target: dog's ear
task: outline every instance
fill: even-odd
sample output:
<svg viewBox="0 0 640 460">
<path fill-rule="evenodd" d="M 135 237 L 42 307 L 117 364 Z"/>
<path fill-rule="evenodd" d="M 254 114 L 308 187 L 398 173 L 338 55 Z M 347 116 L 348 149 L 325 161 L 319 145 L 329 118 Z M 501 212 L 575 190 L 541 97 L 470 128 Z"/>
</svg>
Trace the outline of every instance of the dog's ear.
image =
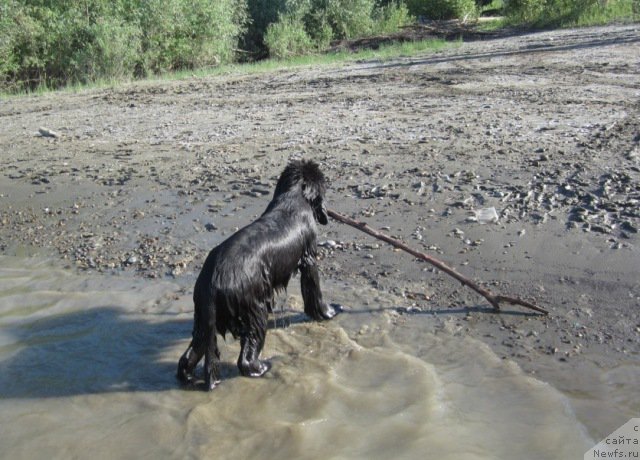
<svg viewBox="0 0 640 460">
<path fill-rule="evenodd" d="M 328 219 L 324 202 L 324 187 L 320 187 L 315 183 L 309 183 L 305 182 L 302 186 L 303 195 L 313 209 L 315 219 L 322 225 L 327 225 Z"/>
<path fill-rule="evenodd" d="M 324 200 L 321 198 L 311 203 L 315 218 L 322 225 L 328 225 L 328 217 L 324 203 Z"/>
<path fill-rule="evenodd" d="M 315 162 L 310 161 L 302 163 L 302 192 L 304 197 L 308 201 L 312 208 L 316 219 L 320 224 L 325 225 L 328 223 L 328 217 L 324 203 L 324 197 L 326 189 L 326 182 L 324 176 Z"/>
</svg>

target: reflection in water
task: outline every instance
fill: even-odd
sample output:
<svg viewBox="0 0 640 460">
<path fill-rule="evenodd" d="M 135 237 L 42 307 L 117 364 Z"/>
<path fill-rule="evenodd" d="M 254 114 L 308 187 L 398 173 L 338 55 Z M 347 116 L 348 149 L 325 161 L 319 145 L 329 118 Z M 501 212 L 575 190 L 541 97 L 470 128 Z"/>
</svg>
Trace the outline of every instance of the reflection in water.
<svg viewBox="0 0 640 460">
<path fill-rule="evenodd" d="M 593 444 L 574 417 L 566 399 L 552 387 L 524 375 L 515 365 L 502 361 L 480 342 L 393 325 L 390 312 L 396 299 L 380 297 L 378 292 L 345 287 L 326 290 L 342 297 L 336 300 L 352 307 L 349 312 L 328 323 L 303 322 L 301 314 L 290 311 L 276 319 L 292 326 L 270 330 L 264 355 L 274 366 L 265 379 L 239 378 L 234 364 L 239 348 L 237 341 L 222 342 L 224 382 L 212 393 L 180 390 L 174 377 L 176 363 L 190 336 L 192 308 L 188 293 L 182 294 L 176 284 L 104 277 L 80 277 L 35 261 L 4 258 L 0 259 L 0 443 L 5 458 L 143 458 L 153 456 L 184 458 L 381 458 L 507 459 L 580 458 Z M 300 297 L 292 294 L 288 303 L 300 310 Z"/>
</svg>

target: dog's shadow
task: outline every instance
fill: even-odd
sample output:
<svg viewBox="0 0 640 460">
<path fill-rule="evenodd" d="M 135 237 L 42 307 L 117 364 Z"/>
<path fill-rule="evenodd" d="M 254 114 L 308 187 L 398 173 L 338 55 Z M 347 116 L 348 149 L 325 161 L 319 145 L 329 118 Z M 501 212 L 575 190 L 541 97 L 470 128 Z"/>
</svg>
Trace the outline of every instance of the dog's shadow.
<svg viewBox="0 0 640 460">
<path fill-rule="evenodd" d="M 0 398 L 43 398 L 114 392 L 149 391 L 161 391 L 180 388 L 175 376 L 180 347 L 191 335 L 192 319 L 170 315 L 142 315 L 129 313 L 115 306 L 104 306 L 39 319 L 0 330 L 2 341 L 2 354 L 7 357 L 0 362 Z M 232 369 L 225 369 L 225 374 L 233 374 Z"/>
<path fill-rule="evenodd" d="M 191 337 L 193 318 L 168 314 L 159 315 L 149 314 L 145 315 L 130 313 L 116 306 L 104 306 L 48 317 L 15 326 L 0 328 L 0 349 L 5 357 L 0 363 L 0 398 L 44 398 L 115 392 L 162 391 L 177 389 L 203 389 L 201 364 L 196 372 L 197 382 L 193 385 L 182 386 L 176 379 L 177 361 Z M 269 329 L 284 328 L 311 320 L 303 313 L 286 309 L 270 314 Z M 223 381 L 240 376 L 235 361 L 237 356 L 227 355 L 220 361 L 220 370 Z M 226 340 L 230 343 L 235 340 L 228 335 Z"/>
</svg>

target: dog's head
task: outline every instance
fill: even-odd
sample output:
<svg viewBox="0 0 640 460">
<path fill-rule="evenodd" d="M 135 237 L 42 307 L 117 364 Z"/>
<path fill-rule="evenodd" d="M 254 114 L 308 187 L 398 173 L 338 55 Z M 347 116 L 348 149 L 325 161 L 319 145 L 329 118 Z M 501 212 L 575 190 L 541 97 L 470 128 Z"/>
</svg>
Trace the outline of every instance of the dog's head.
<svg viewBox="0 0 640 460">
<path fill-rule="evenodd" d="M 317 163 L 310 160 L 293 160 L 287 166 L 278 180 L 274 194 L 274 199 L 298 187 L 304 198 L 310 205 L 313 210 L 316 221 L 324 226 L 329 222 L 324 203 L 324 197 L 326 190 L 326 180 Z"/>
</svg>

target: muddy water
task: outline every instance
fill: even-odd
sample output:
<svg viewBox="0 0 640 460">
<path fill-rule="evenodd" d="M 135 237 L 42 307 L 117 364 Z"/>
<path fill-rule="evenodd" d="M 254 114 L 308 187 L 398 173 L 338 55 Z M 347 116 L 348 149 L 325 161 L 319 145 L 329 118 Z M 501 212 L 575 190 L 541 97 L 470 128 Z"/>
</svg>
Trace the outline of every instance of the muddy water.
<svg viewBox="0 0 640 460">
<path fill-rule="evenodd" d="M 221 458 L 346 458 L 534 459 L 579 458 L 594 444 L 574 416 L 570 402 L 555 388 L 525 375 L 516 365 L 501 359 L 480 342 L 444 334 L 436 335 L 398 324 L 394 307 L 397 300 L 372 291 L 346 286 L 326 286 L 337 300 L 351 308 L 334 321 L 321 324 L 304 322 L 298 293 L 291 291 L 268 336 L 264 355 L 274 366 L 266 378 L 255 380 L 238 377 L 234 364 L 239 346 L 232 339 L 222 343 L 224 383 L 212 393 L 179 390 L 174 379 L 175 363 L 188 341 L 191 324 L 190 291 L 170 282 L 150 282 L 121 277 L 81 277 L 36 260 L 1 257 L 0 264 L 0 444 L 3 458 Z"/>
</svg>

